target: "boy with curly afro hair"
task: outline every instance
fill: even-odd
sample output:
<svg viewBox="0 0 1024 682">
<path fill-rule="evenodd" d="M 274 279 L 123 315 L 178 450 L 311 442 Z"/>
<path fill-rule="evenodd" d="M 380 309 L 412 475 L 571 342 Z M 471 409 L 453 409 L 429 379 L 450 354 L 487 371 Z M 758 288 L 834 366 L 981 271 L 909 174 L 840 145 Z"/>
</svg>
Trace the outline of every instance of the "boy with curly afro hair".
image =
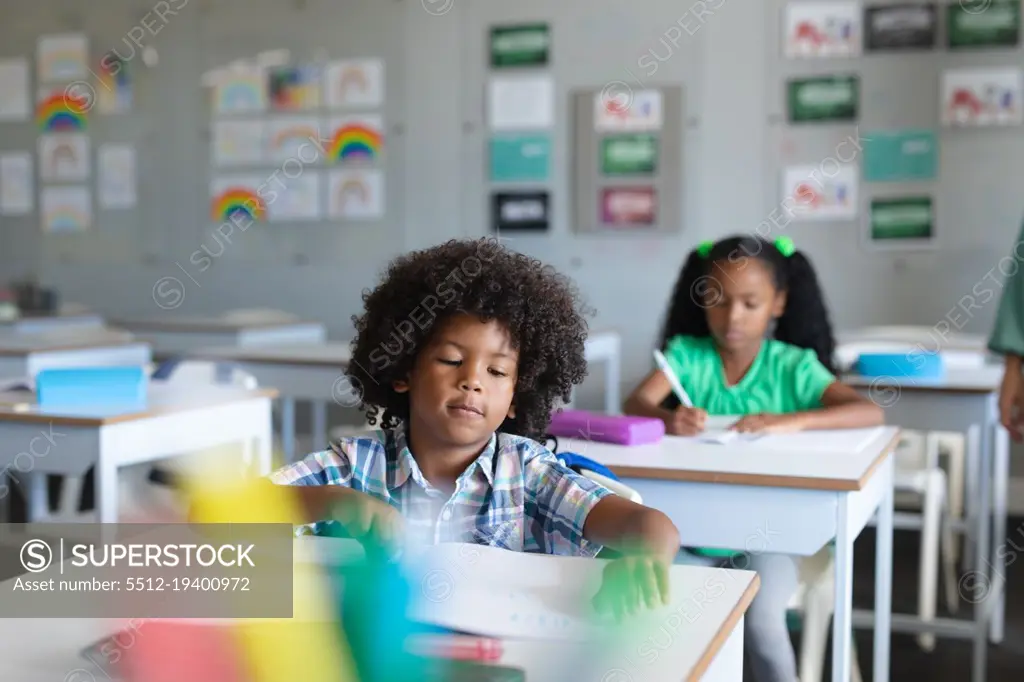
<svg viewBox="0 0 1024 682">
<path fill-rule="evenodd" d="M 361 392 L 362 408 L 378 430 L 365 436 L 345 438 L 270 475 L 275 484 L 299 486 L 303 518 L 291 521 L 300 524 L 330 522 L 370 547 L 395 549 L 403 543 L 472 542 L 518 551 L 595 556 L 604 546 L 622 555 L 607 565 L 598 604 L 618 614 L 633 611 L 637 605 L 667 603 L 667 573 L 680 545 L 678 530 L 664 514 L 627 500 L 567 468 L 540 442 L 558 398 L 568 402 L 572 388 L 586 376 L 584 345 L 588 327 L 569 279 L 537 260 L 501 247 L 493 239 L 452 241 L 393 260 L 378 287 L 364 295 L 364 314 L 353 318 L 357 332 L 347 376 Z"/>
</svg>

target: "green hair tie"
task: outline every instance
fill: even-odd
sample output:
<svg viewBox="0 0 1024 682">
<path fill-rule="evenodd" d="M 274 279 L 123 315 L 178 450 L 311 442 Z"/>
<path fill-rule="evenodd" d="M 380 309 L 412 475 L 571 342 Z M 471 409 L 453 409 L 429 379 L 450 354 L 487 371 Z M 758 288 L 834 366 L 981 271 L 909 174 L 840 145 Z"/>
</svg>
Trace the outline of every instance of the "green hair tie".
<svg viewBox="0 0 1024 682">
<path fill-rule="evenodd" d="M 792 239 L 788 237 L 778 237 L 774 243 L 778 251 L 785 257 L 790 257 L 796 250 L 795 245 Z"/>
<path fill-rule="evenodd" d="M 702 259 L 706 259 L 708 255 L 714 246 L 714 242 L 711 240 L 706 240 L 699 244 L 696 250 L 698 254 Z"/>
</svg>

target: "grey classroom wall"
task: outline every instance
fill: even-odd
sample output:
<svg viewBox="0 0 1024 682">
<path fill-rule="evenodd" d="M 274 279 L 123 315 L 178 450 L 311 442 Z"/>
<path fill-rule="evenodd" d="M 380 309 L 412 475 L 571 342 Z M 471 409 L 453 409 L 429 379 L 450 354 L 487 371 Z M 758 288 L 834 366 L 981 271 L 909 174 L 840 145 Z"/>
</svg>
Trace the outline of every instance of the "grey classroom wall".
<svg viewBox="0 0 1024 682">
<path fill-rule="evenodd" d="M 85 235 L 42 235 L 35 219 L 0 219 L 0 278 L 34 273 L 72 299 L 111 315 L 207 314 L 243 306 L 273 306 L 325 321 L 335 338 L 346 338 L 363 288 L 372 284 L 388 257 L 450 238 L 487 233 L 485 87 L 489 69 L 486 56 L 487 27 L 498 22 L 549 20 L 553 42 L 550 66 L 557 92 L 550 234 L 508 239 L 510 246 L 543 258 L 573 276 L 598 312 L 593 327 L 617 326 L 624 336 L 624 381 L 627 387 L 648 369 L 650 345 L 682 259 L 698 240 L 757 229 L 779 205 L 780 168 L 786 163 L 820 163 L 853 126 L 790 131 L 779 119 L 786 74 L 853 71 L 862 74 L 862 126 L 927 126 L 938 122 L 938 77 L 943 66 L 1021 62 L 1020 52 L 950 56 L 943 51 L 911 56 L 869 56 L 848 60 L 785 62 L 780 56 L 781 0 L 619 0 L 516 1 L 481 0 L 191 0 L 143 43 L 157 48 L 160 63 L 148 69 L 136 57 L 136 107 L 123 119 L 92 117 L 92 142 L 125 141 L 138 145 L 140 175 L 139 208 L 122 214 L 98 214 L 95 228 Z M 208 218 L 210 109 L 200 79 L 205 69 L 274 48 L 289 48 L 297 58 L 381 57 L 386 66 L 386 219 L 379 224 L 257 225 L 239 234 L 205 273 L 188 263 L 190 254 L 211 241 Z M 786 230 L 817 264 L 838 328 L 870 324 L 936 324 L 1008 252 L 1024 214 L 1019 184 L 1024 168 L 1024 130 L 942 131 L 940 179 L 934 184 L 939 216 L 940 249 L 925 253 L 876 253 L 863 248 L 860 223 L 790 225 Z M 684 88 L 683 178 L 675 200 L 681 202 L 682 230 L 674 236 L 576 235 L 570 226 L 570 89 L 599 87 L 615 79 L 635 87 L 673 83 Z M 0 0 L 0 57 L 33 55 L 38 34 L 71 30 L 87 31 L 95 58 L 120 41 L 156 3 L 150 0 L 37 0 L 27 3 Z M 153 301 L 153 287 L 162 277 L 177 277 L 184 286 L 184 302 L 174 311 L 163 311 Z M 0 150 L 36 148 L 31 123 L 0 124 Z M 995 301 L 974 312 L 963 331 L 986 332 L 995 311 Z"/>
</svg>

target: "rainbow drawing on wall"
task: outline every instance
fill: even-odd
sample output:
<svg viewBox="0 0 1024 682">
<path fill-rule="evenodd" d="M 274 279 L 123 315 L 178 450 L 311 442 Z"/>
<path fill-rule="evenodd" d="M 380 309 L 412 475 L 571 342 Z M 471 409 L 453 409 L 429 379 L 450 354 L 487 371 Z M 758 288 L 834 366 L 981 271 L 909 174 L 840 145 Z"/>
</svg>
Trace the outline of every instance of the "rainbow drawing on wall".
<svg viewBox="0 0 1024 682">
<path fill-rule="evenodd" d="M 38 150 L 40 165 L 40 179 L 47 181 L 83 181 L 88 178 L 90 170 L 89 139 L 87 135 L 80 133 L 71 134 L 43 134 L 38 139 Z"/>
<path fill-rule="evenodd" d="M 383 177 L 380 171 L 361 171 L 337 170 L 330 173 L 328 181 L 329 217 L 353 219 L 375 219 L 383 216 Z"/>
<path fill-rule="evenodd" d="M 322 134 L 316 118 L 299 118 L 272 122 L 267 132 L 267 157 L 278 162 L 285 161 L 290 158 L 295 158 L 303 164 L 322 162 L 327 140 L 321 140 Z"/>
<path fill-rule="evenodd" d="M 265 111 L 266 105 L 265 79 L 260 73 L 231 73 L 225 76 L 225 80 L 216 85 L 214 106 L 216 113 L 240 113 Z"/>
<path fill-rule="evenodd" d="M 37 105 L 36 114 L 36 119 L 39 129 L 44 132 L 73 132 L 84 131 L 87 126 L 87 113 L 91 105 L 85 93 L 78 93 L 69 88 L 49 92 L 43 95 Z"/>
<path fill-rule="evenodd" d="M 54 34 L 40 37 L 37 44 L 37 66 L 39 82 L 59 82 L 85 78 L 88 74 L 88 42 L 85 35 L 76 33 Z"/>
<path fill-rule="evenodd" d="M 262 221 L 266 219 L 267 208 L 264 202 L 254 190 L 240 185 L 230 185 L 220 192 L 215 192 L 211 202 L 211 219 L 216 222 L 222 222 L 230 220 L 236 217 L 247 217 L 253 221 Z"/>
<path fill-rule="evenodd" d="M 331 161 L 338 162 L 367 160 L 372 161 L 378 159 L 382 153 L 383 141 L 383 135 L 379 118 L 365 117 L 357 119 L 347 119 L 335 125 L 327 151 L 328 157 Z"/>
<path fill-rule="evenodd" d="M 91 199 L 88 189 L 79 187 L 45 187 L 41 195 L 41 213 L 43 229 L 48 232 L 73 232 L 86 230 L 91 226 L 92 218 L 92 210 Z"/>
<path fill-rule="evenodd" d="M 342 109 L 354 107 L 378 107 L 383 103 L 384 93 L 384 65 L 381 59 L 357 59 L 333 62 L 327 65 L 325 72 L 326 91 L 325 96 L 327 106 L 332 109 Z"/>
</svg>

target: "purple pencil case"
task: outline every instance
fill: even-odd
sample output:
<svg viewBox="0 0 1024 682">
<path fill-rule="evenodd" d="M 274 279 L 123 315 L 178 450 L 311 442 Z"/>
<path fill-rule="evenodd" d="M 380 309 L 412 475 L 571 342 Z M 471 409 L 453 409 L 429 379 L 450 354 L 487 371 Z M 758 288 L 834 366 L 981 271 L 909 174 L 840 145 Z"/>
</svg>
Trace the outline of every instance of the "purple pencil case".
<svg viewBox="0 0 1024 682">
<path fill-rule="evenodd" d="M 548 433 L 558 437 L 582 439 L 626 445 L 639 445 L 659 442 L 665 434 L 664 422 L 656 418 L 610 415 L 579 410 L 564 410 L 553 414 Z"/>
</svg>

